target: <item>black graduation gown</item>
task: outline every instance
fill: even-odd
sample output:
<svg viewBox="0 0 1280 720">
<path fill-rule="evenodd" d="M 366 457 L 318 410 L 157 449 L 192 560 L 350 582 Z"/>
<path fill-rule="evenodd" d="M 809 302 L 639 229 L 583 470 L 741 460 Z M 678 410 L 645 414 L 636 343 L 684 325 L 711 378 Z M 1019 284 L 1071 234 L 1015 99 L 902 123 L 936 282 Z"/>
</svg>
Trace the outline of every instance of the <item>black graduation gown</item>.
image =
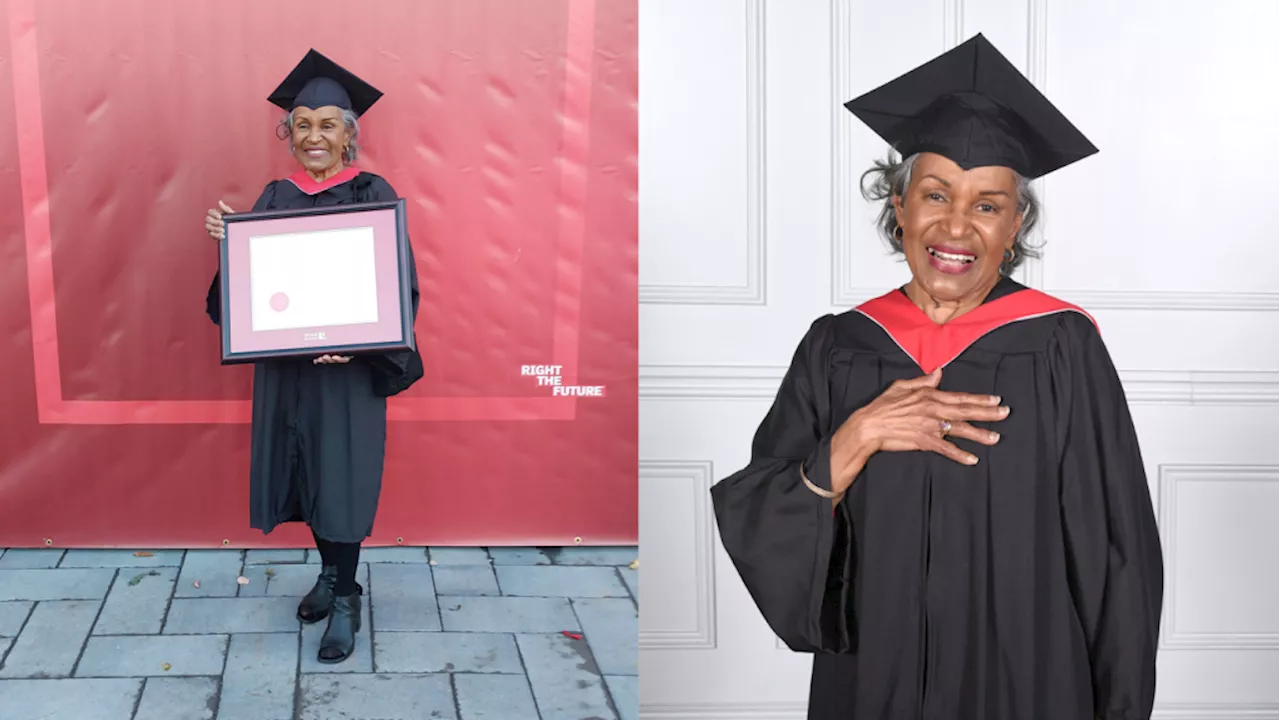
<svg viewBox="0 0 1280 720">
<path fill-rule="evenodd" d="M 359 357 L 346 364 L 314 365 L 313 357 L 255 362 L 252 409 L 250 481 L 250 526 L 269 534 L 281 522 L 303 521 L 321 538 L 335 542 L 360 542 L 371 534 L 380 495 L 386 436 L 386 398 L 374 391 L 377 381 L 397 376 L 411 360 L 409 353 L 390 353 Z M 393 187 L 378 175 L 362 172 L 352 179 L 308 195 L 287 178 L 268 183 L 251 210 L 293 209 L 398 199 Z M 207 296 L 207 313 L 216 324 L 220 321 L 220 283 L 216 274 Z M 412 251 L 408 254 L 415 318 L 420 298 Z"/>
<path fill-rule="evenodd" d="M 712 487 L 712 500 L 722 543 L 766 622 L 792 650 L 814 653 L 808 717 L 812 720 L 1110 720 L 1148 718 L 1154 701 L 1156 649 L 1163 590 L 1162 551 L 1135 431 L 1116 371 L 1094 323 L 1083 313 L 1005 278 L 959 333 L 934 324 L 898 290 L 878 300 L 879 312 L 850 311 L 817 319 L 806 334 L 753 442 L 750 464 Z M 843 421 L 898 379 L 915 377 L 944 364 L 941 390 L 999 395 L 1012 412 L 1003 422 L 977 425 L 998 430 L 1003 438 L 995 447 L 949 438 L 980 459 L 972 468 L 926 451 L 874 454 L 837 508 L 805 487 L 798 472 L 803 461 L 810 482 L 830 490 L 830 438 Z"/>
</svg>

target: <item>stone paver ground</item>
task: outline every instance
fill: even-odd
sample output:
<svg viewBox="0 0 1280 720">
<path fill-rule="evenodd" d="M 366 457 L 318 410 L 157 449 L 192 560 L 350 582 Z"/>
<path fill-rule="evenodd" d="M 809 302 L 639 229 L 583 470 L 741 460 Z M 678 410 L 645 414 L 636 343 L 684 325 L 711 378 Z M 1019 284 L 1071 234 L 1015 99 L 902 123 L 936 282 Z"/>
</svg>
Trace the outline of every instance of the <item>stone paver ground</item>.
<svg viewBox="0 0 1280 720">
<path fill-rule="evenodd" d="M 364 549 L 358 578 L 365 589 L 364 617 L 355 655 L 337 666 L 315 660 L 325 621 L 305 627 L 295 617 L 297 602 L 313 583 L 319 568 L 316 550 L 0 550 L 0 707 L 4 720 L 612 720 L 638 720 L 638 577 L 636 548 L 391 548 Z"/>
</svg>

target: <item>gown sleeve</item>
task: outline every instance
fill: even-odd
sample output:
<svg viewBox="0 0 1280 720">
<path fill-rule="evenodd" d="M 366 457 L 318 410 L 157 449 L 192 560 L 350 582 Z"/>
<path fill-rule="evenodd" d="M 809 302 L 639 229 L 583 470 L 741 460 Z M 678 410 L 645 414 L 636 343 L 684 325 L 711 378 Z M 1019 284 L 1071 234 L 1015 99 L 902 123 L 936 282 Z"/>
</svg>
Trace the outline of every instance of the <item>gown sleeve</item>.
<svg viewBox="0 0 1280 720">
<path fill-rule="evenodd" d="M 396 394 L 402 391 L 422 376 L 423 370 L 420 353 L 410 351 L 401 351 L 366 355 L 362 358 L 370 364 L 379 375 L 375 379 L 375 393 L 384 396 Z M 371 202 L 394 201 L 399 197 L 393 187 L 381 176 L 373 178 L 365 196 L 361 198 L 361 202 Z M 412 311 L 415 322 L 417 317 L 420 301 L 419 283 L 412 243 L 408 244 L 408 262 Z"/>
<path fill-rule="evenodd" d="M 216 271 L 207 294 L 206 305 L 206 312 L 214 324 L 220 325 L 221 299 L 220 286 L 220 273 Z M 275 196 L 276 181 L 272 181 L 267 184 L 252 208 L 251 212 L 258 212 L 270 208 Z"/>
<path fill-rule="evenodd" d="M 846 652 L 849 648 L 849 633 L 845 613 L 848 603 L 849 584 L 844 558 L 848 517 L 846 503 L 840 503 L 841 512 L 833 512 L 832 502 L 807 489 L 801 477 L 801 465 L 809 481 L 823 489 L 830 490 L 830 410 L 827 384 L 832 315 L 816 320 L 798 347 L 773 404 L 754 435 L 749 464 L 711 487 L 712 503 L 721 542 L 755 604 L 774 633 L 796 652 Z"/>
<path fill-rule="evenodd" d="M 1050 361 L 1060 402 L 1058 422 L 1063 520 L 1066 538 L 1073 600 L 1082 625 L 1091 661 L 1096 717 L 1100 720 L 1134 720 L 1151 716 L 1156 686 L 1156 658 L 1163 592 L 1163 559 L 1160 539 L 1137 436 L 1118 374 L 1095 326 L 1085 317 L 1072 313 L 1064 316 Z"/>
</svg>

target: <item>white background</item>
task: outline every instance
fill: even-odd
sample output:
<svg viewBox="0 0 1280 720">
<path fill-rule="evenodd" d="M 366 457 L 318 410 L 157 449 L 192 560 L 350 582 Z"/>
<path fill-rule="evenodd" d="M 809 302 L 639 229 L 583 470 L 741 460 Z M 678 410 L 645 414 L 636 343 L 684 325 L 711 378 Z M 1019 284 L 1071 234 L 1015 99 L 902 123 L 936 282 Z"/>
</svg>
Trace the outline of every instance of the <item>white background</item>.
<svg viewBox="0 0 1280 720">
<path fill-rule="evenodd" d="M 379 318 L 373 229 L 369 226 L 315 232 L 254 236 L 249 238 L 252 329 L 256 332 L 272 330 L 373 323 Z M 288 306 L 282 311 L 277 311 L 270 306 L 271 297 L 280 291 L 288 296 Z"/>
<path fill-rule="evenodd" d="M 1046 206 L 1045 257 L 1019 279 L 1094 312 L 1123 377 L 1135 416 L 1165 545 L 1167 582 L 1156 717 L 1190 719 L 1277 718 L 1277 314 L 1279 18 L 1275 2 L 1183 0 L 640 0 L 641 537 L 644 596 L 641 614 L 641 718 L 650 719 L 790 720 L 804 717 L 810 658 L 781 648 L 755 609 L 717 541 L 707 487 L 746 463 L 750 441 L 799 339 L 813 319 L 882 293 L 908 277 L 872 232 L 873 209 L 858 196 L 858 177 L 885 149 L 840 104 L 983 31 L 1103 152 L 1038 183 Z"/>
</svg>

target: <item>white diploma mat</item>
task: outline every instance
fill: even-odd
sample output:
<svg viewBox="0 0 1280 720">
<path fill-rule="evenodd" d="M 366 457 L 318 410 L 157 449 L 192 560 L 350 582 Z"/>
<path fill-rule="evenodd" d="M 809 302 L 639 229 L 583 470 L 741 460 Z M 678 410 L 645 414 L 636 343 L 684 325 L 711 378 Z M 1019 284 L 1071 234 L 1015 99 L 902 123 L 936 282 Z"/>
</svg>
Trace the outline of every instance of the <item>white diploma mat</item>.
<svg viewBox="0 0 1280 720">
<path fill-rule="evenodd" d="M 251 323 L 253 332 L 373 323 L 378 321 L 378 303 L 373 229 L 369 226 L 313 232 L 253 236 L 249 238 Z"/>
</svg>

